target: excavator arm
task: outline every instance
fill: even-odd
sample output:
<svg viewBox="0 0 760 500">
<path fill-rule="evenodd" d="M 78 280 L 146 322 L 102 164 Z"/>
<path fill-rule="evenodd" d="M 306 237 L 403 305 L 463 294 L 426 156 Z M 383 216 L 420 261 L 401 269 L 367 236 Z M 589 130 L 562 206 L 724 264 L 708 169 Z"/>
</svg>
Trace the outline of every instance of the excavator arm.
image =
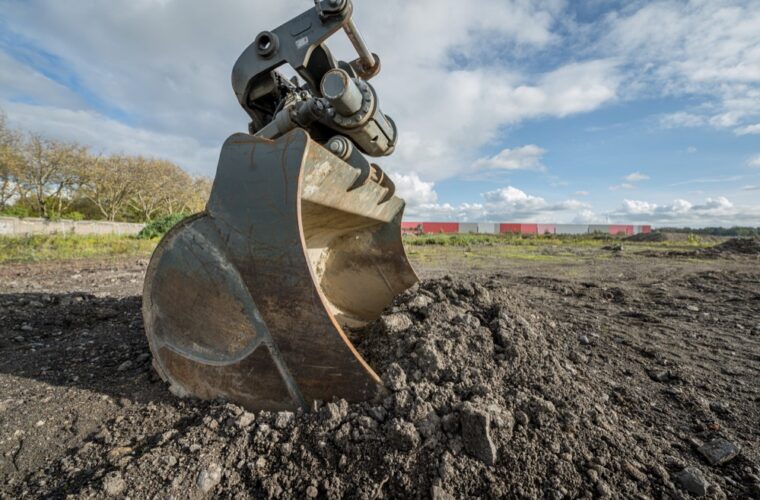
<svg viewBox="0 0 760 500">
<path fill-rule="evenodd" d="M 154 366 L 175 394 L 209 399 L 224 398 L 254 410 L 308 408 L 313 401 L 344 398 L 350 401 L 366 400 L 384 390 L 380 379 L 358 353 L 343 330 L 375 320 L 394 297 L 418 281 L 401 243 L 400 224 L 404 206 L 389 178 L 368 158 L 389 155 L 396 145 L 397 132 L 392 120 L 380 111 L 377 93 L 366 81 L 379 72 L 379 58 L 368 51 L 352 20 L 353 5 L 350 0 L 318 0 L 314 7 L 272 31 L 261 32 L 235 63 L 231 82 L 239 102 L 251 118 L 249 133 L 233 134 L 222 147 L 210 198 L 205 211 L 178 224 L 159 243 L 148 266 L 143 297 L 143 313 Z M 352 62 L 335 61 L 324 42 L 343 28 L 360 55 Z M 288 63 L 298 76 L 289 81 L 276 70 Z"/>
</svg>

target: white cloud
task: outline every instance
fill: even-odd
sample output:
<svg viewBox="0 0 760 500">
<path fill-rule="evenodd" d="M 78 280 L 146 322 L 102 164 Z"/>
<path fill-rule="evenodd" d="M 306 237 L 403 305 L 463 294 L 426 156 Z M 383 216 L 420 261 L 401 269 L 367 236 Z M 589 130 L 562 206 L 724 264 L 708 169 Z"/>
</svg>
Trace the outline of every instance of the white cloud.
<svg viewBox="0 0 760 500">
<path fill-rule="evenodd" d="M 521 0 L 481 0 L 476 7 L 457 0 L 390 1 L 360 3 L 355 7 L 356 20 L 370 48 L 381 54 L 384 71 L 372 82 L 379 91 L 382 107 L 399 124 L 400 136 L 396 155 L 384 160 L 383 168 L 391 172 L 406 172 L 411 164 L 422 180 L 435 181 L 463 173 L 478 157 L 478 149 L 495 139 L 498 128 L 539 116 L 562 116 L 592 110 L 615 98 L 619 79 L 612 59 L 574 61 L 541 74 L 517 74 L 497 57 L 506 46 L 527 55 L 560 41 L 553 30 L 565 6 L 560 0 L 538 4 Z M 291 0 L 272 2 L 229 1 L 221 7 L 199 0 L 125 3 L 116 9 L 107 4 L 71 1 L 38 0 L 4 5 L 3 13 L 14 32 L 53 54 L 77 77 L 78 83 L 100 101 L 121 109 L 129 126 L 156 133 L 183 136 L 205 145 L 220 144 L 230 133 L 246 129 L 246 117 L 237 104 L 228 82 L 232 64 L 259 30 L 273 28 L 309 6 L 309 2 Z M 49 99 L 46 91 L 29 86 L 29 92 L 42 112 L 62 105 Z M 328 42 L 338 57 L 354 58 L 344 35 L 338 34 Z M 469 61 L 467 65 L 452 67 L 452 53 Z M 205 167 L 207 174 L 213 173 L 214 163 Z M 3 68 L 0 73 L 15 75 Z"/>
<path fill-rule="evenodd" d="M 696 127 L 704 125 L 706 123 L 706 119 L 702 116 L 685 112 L 676 112 L 661 116 L 660 121 L 661 126 L 665 128 L 688 127 Z"/>
<path fill-rule="evenodd" d="M 506 221 L 510 220 L 528 222 L 569 222 L 584 214 L 591 213 L 591 204 L 572 199 L 552 203 L 548 202 L 542 197 L 531 195 L 522 190 L 512 186 L 502 188 L 486 192 L 481 194 L 483 201 L 479 203 L 462 203 L 458 205 L 431 203 L 409 206 L 406 213 L 406 219 L 473 221 Z"/>
<path fill-rule="evenodd" d="M 541 159 L 547 151 L 537 146 L 531 144 L 512 149 L 506 148 L 501 151 L 497 154 L 491 157 L 481 158 L 474 162 L 473 168 L 478 169 L 526 170 L 545 170 L 545 166 L 542 164 Z"/>
<path fill-rule="evenodd" d="M 438 197 L 434 189 L 434 183 L 422 181 L 416 173 L 408 174 L 397 174 L 393 176 L 393 181 L 396 187 L 396 193 L 404 199 L 408 206 L 414 206 L 436 204 Z"/>
<path fill-rule="evenodd" d="M 608 33 L 600 40 L 600 47 L 626 60 L 630 66 L 626 90 L 641 95 L 686 95 L 701 96 L 701 102 L 693 109 L 667 115 L 660 120 L 663 126 L 696 126 L 733 127 L 760 116 L 760 90 L 756 87 L 760 79 L 760 52 L 757 45 L 757 34 L 760 30 L 760 10 L 755 2 L 716 1 L 696 0 L 688 2 L 667 0 L 646 4 L 628 13 L 614 13 L 608 16 Z"/>
<path fill-rule="evenodd" d="M 475 202 L 455 205 L 440 202 L 433 182 L 471 174 L 474 167 L 486 170 L 543 170 L 543 149 L 531 144 L 504 150 L 504 134 L 511 126 L 533 119 L 593 111 L 620 98 L 685 97 L 695 105 L 660 117 L 662 127 L 729 127 L 737 135 L 760 134 L 760 52 L 757 45 L 760 11 L 750 3 L 705 0 L 632 3 L 591 25 L 567 21 L 571 3 L 565 1 L 481 0 L 476 5 L 458 0 L 381 1 L 356 4 L 357 23 L 369 45 L 383 60 L 383 71 L 372 83 L 379 91 L 381 106 L 399 124 L 400 136 L 396 154 L 381 161 L 413 211 L 483 220 L 493 217 L 590 221 L 603 217 L 575 199 L 556 203 L 513 187 L 490 190 Z M 213 174 L 222 141 L 232 132 L 245 130 L 247 119 L 230 90 L 229 75 L 234 61 L 260 29 L 271 29 L 311 5 L 305 0 L 266 2 L 228 0 L 221 5 L 199 0 L 143 0 L 114 5 L 104 2 L 31 0 L 2 3 L 8 42 L 0 50 L 0 102 L 16 125 L 91 144 L 102 151 L 123 151 L 170 158 L 195 173 Z M 24 40 L 19 46 L 39 46 L 53 58 L 36 62 L 45 72 L 9 56 L 8 49 L 17 35 Z M 340 58 L 353 57 L 345 37 L 340 33 L 328 42 Z M 633 189 L 645 176 L 635 171 L 610 189 Z M 557 47 L 572 47 L 573 58 L 555 64 Z M 484 147 L 500 153 L 484 158 Z M 668 211 L 658 204 L 651 216 Z M 737 206 L 721 210 L 739 213 Z M 699 212 L 694 206 L 686 214 Z"/>
<path fill-rule="evenodd" d="M 752 157 L 747 161 L 747 165 L 751 167 L 760 167 L 760 154 L 759 154 Z"/>
<path fill-rule="evenodd" d="M 625 182 L 618 184 L 609 186 L 609 190 L 613 191 L 626 190 L 631 190 L 637 188 L 635 182 L 644 181 L 650 179 L 649 176 L 638 171 L 626 175 L 622 178 Z"/>
<path fill-rule="evenodd" d="M 758 124 L 753 124 L 738 128 L 734 130 L 734 133 L 738 135 L 760 134 L 760 123 L 756 123 Z"/>
<path fill-rule="evenodd" d="M 220 148 L 215 144 L 203 144 L 192 137 L 166 133 L 159 133 L 143 128 L 131 127 L 92 111 L 49 107 L 43 108 L 31 105 L 12 103 L 5 108 L 9 121 L 23 129 L 31 129 L 51 135 L 67 141 L 75 141 L 91 146 L 96 152 L 137 154 L 150 157 L 170 158 L 192 173 L 209 175 L 215 171 Z"/>
<path fill-rule="evenodd" d="M 679 225 L 700 225 L 745 223 L 754 225 L 760 215 L 760 205 L 738 206 L 723 196 L 706 198 L 704 202 L 696 204 L 684 199 L 677 199 L 668 204 L 661 204 L 653 202 L 638 200 L 624 200 L 620 208 L 610 214 L 611 217 L 635 223 L 665 223 Z"/>
<path fill-rule="evenodd" d="M 508 187 L 484 193 L 483 196 L 489 202 L 505 206 L 507 205 L 521 209 L 540 209 L 545 207 L 546 203 L 543 198 L 529 195 L 523 191 L 509 185 Z"/>
<path fill-rule="evenodd" d="M 647 175 L 637 171 L 627 175 L 623 178 L 627 181 L 631 182 L 635 182 L 648 180 L 651 178 Z"/>
<path fill-rule="evenodd" d="M 586 224 L 603 223 L 607 222 L 604 217 L 600 215 L 589 209 L 583 209 L 572 219 L 572 223 L 579 224 Z"/>
</svg>

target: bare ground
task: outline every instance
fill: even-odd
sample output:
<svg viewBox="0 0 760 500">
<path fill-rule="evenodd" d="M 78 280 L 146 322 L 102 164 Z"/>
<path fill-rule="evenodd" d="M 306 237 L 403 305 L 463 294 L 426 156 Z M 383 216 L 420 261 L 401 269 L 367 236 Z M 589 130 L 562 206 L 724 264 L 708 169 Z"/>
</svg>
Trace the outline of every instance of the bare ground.
<svg viewBox="0 0 760 500">
<path fill-rule="evenodd" d="M 216 430 L 241 410 L 218 403 L 210 404 L 176 399 L 153 373 L 143 332 L 139 297 L 146 260 L 139 259 L 0 266 L 0 498 L 123 495 L 138 497 L 190 496 L 293 497 L 452 496 L 641 497 L 684 497 L 703 488 L 707 497 L 760 497 L 760 261 L 756 255 L 664 256 L 580 250 L 578 259 L 507 260 L 493 254 L 474 258 L 458 249 L 446 249 L 416 265 L 421 275 L 431 280 L 421 292 L 486 285 L 502 302 L 475 307 L 455 293 L 448 306 L 476 317 L 494 333 L 495 360 L 505 360 L 494 322 L 503 307 L 505 318 L 526 317 L 559 371 L 545 372 L 557 379 L 507 387 L 496 400 L 507 415 L 533 417 L 537 389 L 550 402 L 546 387 L 578 385 L 578 402 L 568 402 L 556 429 L 566 429 L 566 413 L 592 419 L 603 449 L 596 457 L 581 431 L 572 433 L 576 448 L 557 445 L 555 460 L 570 462 L 556 470 L 549 457 L 530 463 L 555 443 L 541 441 L 542 430 L 517 419 L 512 442 L 495 430 L 500 459 L 491 469 L 472 458 L 463 424 L 442 425 L 440 443 L 423 453 L 433 472 L 409 466 L 410 456 L 422 456 L 423 451 L 392 450 L 394 459 L 370 454 L 378 474 L 345 476 L 341 485 L 316 474 L 302 479 L 306 464 L 294 473 L 267 466 L 267 476 L 280 476 L 279 483 L 256 475 L 257 458 L 289 456 L 258 445 L 252 432 L 229 435 Z M 722 464 L 711 465 L 699 448 L 719 438 L 731 444 L 739 453 Z M 383 375 L 389 368 L 389 354 L 370 341 L 365 352 Z M 521 465 L 503 463 L 520 442 L 532 443 L 520 457 Z M 467 352 L 452 350 L 452 365 L 467 362 Z M 468 410 L 448 404 L 446 411 L 464 420 Z M 206 451 L 220 463 L 220 479 L 204 457 Z M 447 479 L 442 464 L 453 460 L 458 472 Z M 423 321 L 399 303 L 396 310 L 412 316 L 415 327 Z M 640 446 L 647 451 L 631 455 L 623 448 Z M 698 472 L 696 487 L 682 471 Z M 478 403 L 478 397 L 460 395 L 461 402 Z M 230 452 L 239 468 L 224 459 Z M 522 476 L 509 475 L 512 469 L 525 471 Z M 381 420 L 380 434 L 391 424 Z M 627 441 L 615 448 L 616 436 Z M 172 444 L 178 432 L 184 440 Z M 195 430 L 214 433 L 214 439 Z"/>
</svg>

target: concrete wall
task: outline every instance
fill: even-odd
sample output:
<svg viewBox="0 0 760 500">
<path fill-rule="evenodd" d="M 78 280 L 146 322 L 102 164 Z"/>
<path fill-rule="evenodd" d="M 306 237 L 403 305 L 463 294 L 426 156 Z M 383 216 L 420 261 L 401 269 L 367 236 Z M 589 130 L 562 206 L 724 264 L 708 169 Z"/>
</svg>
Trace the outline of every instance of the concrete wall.
<svg viewBox="0 0 760 500">
<path fill-rule="evenodd" d="M 580 224 L 557 224 L 555 227 L 555 234 L 566 234 L 570 235 L 587 234 L 589 231 L 589 226 Z"/>
<path fill-rule="evenodd" d="M 41 218 L 24 218 L 0 217 L 0 236 L 18 236 L 38 234 L 57 234 L 98 235 L 112 234 L 121 235 L 135 235 L 143 228 L 145 224 L 101 221 L 77 221 L 65 220 L 51 221 Z"/>
<path fill-rule="evenodd" d="M 484 234 L 499 234 L 499 223 L 477 223 L 477 232 Z"/>
<path fill-rule="evenodd" d="M 588 232 L 591 233 L 602 233 L 609 234 L 609 230 L 610 226 L 605 224 L 605 225 L 596 224 L 594 225 L 589 225 L 588 228 Z"/>
</svg>

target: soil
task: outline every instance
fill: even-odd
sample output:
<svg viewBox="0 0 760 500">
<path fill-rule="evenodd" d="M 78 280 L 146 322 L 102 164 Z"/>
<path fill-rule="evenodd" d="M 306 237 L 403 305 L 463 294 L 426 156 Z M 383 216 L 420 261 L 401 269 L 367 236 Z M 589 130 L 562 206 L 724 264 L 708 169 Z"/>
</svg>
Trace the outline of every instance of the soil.
<svg viewBox="0 0 760 500">
<path fill-rule="evenodd" d="M 139 297 L 146 260 L 100 261 L 0 266 L 0 498 L 42 497 L 235 498 L 421 498 L 520 497 L 530 498 L 667 497 L 751 498 L 760 496 L 760 277 L 757 256 L 734 250 L 705 259 L 604 253 L 572 263 L 498 261 L 468 267 L 461 254 L 418 268 L 425 281 L 401 296 L 379 321 L 350 334 L 358 349 L 383 378 L 389 393 L 366 403 L 324 402 L 309 411 L 251 414 L 231 403 L 176 398 L 153 372 L 142 326 Z"/>
<path fill-rule="evenodd" d="M 684 243 L 689 242 L 690 238 L 694 238 L 696 236 L 689 233 L 680 233 L 670 232 L 655 231 L 648 233 L 639 233 L 625 238 L 626 241 L 635 242 L 669 242 Z M 706 243 L 719 243 L 728 239 L 726 236 L 701 235 L 696 235 L 698 241 Z"/>
</svg>

